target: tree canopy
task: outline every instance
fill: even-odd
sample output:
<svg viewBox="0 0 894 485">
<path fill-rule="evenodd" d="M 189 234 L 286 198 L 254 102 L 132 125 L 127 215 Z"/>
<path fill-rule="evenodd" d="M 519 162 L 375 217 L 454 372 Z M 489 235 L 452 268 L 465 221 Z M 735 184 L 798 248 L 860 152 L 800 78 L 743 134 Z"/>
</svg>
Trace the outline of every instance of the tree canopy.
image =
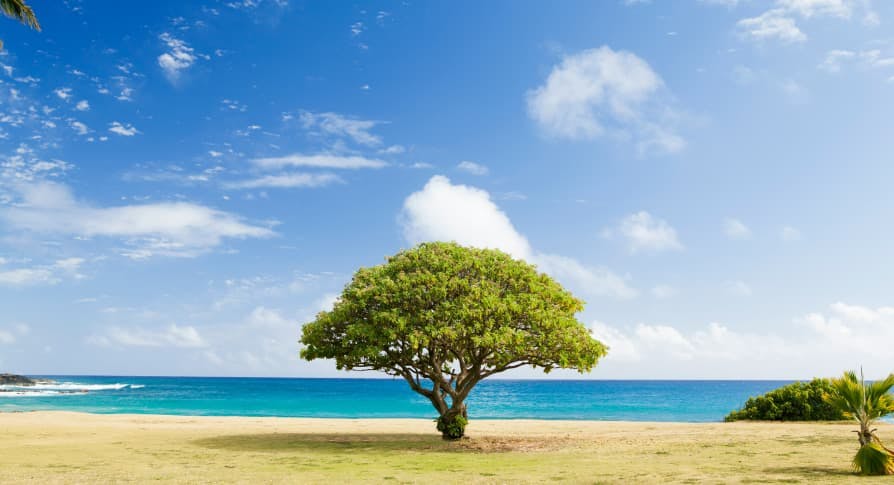
<svg viewBox="0 0 894 485">
<path fill-rule="evenodd" d="M 497 250 L 470 248 L 453 243 L 436 242 L 423 244 L 390 257 L 385 264 L 358 270 L 330 311 L 319 312 L 316 319 L 303 327 L 301 356 L 309 360 L 321 358 L 334 359 L 339 370 L 372 370 L 403 378 L 413 390 L 429 399 L 439 414 L 439 429 L 448 437 L 461 437 L 467 416 L 465 400 L 476 384 L 489 376 L 523 366 L 531 366 L 547 372 L 558 367 L 589 372 L 608 351 L 575 316 L 584 304 L 550 277 L 537 271 L 535 267 Z"/>
</svg>

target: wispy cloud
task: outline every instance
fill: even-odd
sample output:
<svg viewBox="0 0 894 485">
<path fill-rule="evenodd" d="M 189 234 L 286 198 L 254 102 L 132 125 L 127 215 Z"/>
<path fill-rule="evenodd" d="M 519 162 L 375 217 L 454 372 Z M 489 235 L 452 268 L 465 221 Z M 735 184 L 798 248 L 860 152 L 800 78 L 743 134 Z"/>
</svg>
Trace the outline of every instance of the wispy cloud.
<svg viewBox="0 0 894 485">
<path fill-rule="evenodd" d="M 334 174 L 328 173 L 315 174 L 307 173 L 289 173 L 287 174 L 269 175 L 251 179 L 239 181 L 229 182 L 224 185 L 226 188 L 237 189 L 278 188 L 308 188 L 321 187 L 341 182 L 341 178 Z"/>
<path fill-rule="evenodd" d="M 42 182 L 20 186 L 21 198 L 15 205 L 0 208 L 0 217 L 9 227 L 37 233 L 114 238 L 122 240 L 128 247 L 122 253 L 132 258 L 139 259 L 158 255 L 165 256 L 193 257 L 220 245 L 226 239 L 266 238 L 275 235 L 269 228 L 249 224 L 232 214 L 193 203 L 177 202 L 98 207 L 75 200 L 70 190 L 62 184 Z"/>
<path fill-rule="evenodd" d="M 286 167 L 311 167 L 335 169 L 362 169 L 369 168 L 373 169 L 382 168 L 389 164 L 382 160 L 363 157 L 355 155 L 340 155 L 325 153 L 310 155 L 296 153 L 280 157 L 274 157 L 256 158 L 252 160 L 252 163 L 259 167 L 267 169 L 278 169 Z"/>
</svg>

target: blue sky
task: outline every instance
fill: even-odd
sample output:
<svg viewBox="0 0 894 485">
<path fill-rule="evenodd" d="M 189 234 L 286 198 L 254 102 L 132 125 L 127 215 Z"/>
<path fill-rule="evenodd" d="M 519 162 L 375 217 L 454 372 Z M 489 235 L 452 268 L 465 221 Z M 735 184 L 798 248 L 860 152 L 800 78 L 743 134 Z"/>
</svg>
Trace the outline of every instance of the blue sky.
<svg viewBox="0 0 894 485">
<path fill-rule="evenodd" d="M 330 362 L 303 363 L 297 359 L 299 326 L 330 305 L 353 271 L 421 241 L 443 239 L 502 249 L 536 264 L 588 302 L 581 319 L 612 349 L 591 378 L 805 378 L 863 365 L 870 376 L 890 372 L 890 351 L 882 343 L 894 338 L 890 220 L 894 209 L 890 108 L 894 103 L 894 5 L 866 0 L 695 0 L 688 2 L 300 2 L 296 0 L 247 0 L 228 2 L 33 2 L 42 33 L 4 20 L 0 82 L 0 370 L 28 373 L 339 376 Z M 543 375 L 523 369 L 515 377 Z"/>
</svg>

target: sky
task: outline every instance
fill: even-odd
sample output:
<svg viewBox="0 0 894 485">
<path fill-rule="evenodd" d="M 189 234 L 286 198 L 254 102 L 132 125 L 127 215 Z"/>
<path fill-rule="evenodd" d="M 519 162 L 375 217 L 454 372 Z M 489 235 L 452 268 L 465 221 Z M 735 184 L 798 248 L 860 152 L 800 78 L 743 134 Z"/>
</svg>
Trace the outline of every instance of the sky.
<svg viewBox="0 0 894 485">
<path fill-rule="evenodd" d="M 347 377 L 330 362 L 298 359 L 300 326 L 331 306 L 354 271 L 423 241 L 444 240 L 503 250 L 538 266 L 587 303 L 579 318 L 611 350 L 590 375 L 556 371 L 549 378 L 640 379 L 797 379 L 833 375 L 862 365 L 869 378 L 894 371 L 889 342 L 894 341 L 893 189 L 894 3 L 866 0 L 720 0 L 662 1 L 316 2 L 293 0 L 244 0 L 193 2 L 32 1 L 42 32 L 0 18 L 0 309 L 0 371 L 41 374 Z M 506 377 L 541 378 L 542 372 L 521 368 Z"/>
</svg>

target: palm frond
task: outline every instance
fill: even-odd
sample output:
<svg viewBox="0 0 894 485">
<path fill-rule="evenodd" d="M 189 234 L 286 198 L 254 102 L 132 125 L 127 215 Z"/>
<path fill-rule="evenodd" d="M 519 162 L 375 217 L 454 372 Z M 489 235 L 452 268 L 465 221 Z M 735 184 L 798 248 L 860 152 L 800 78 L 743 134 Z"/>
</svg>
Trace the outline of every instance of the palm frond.
<svg viewBox="0 0 894 485">
<path fill-rule="evenodd" d="M 0 9 L 5 15 L 14 19 L 40 32 L 41 28 L 36 16 L 31 7 L 26 4 L 23 0 L 0 0 Z"/>
<path fill-rule="evenodd" d="M 861 447 L 853 459 L 852 465 L 857 472 L 863 475 L 889 475 L 894 474 L 894 457 L 881 446 L 876 443 L 870 443 Z"/>
</svg>

